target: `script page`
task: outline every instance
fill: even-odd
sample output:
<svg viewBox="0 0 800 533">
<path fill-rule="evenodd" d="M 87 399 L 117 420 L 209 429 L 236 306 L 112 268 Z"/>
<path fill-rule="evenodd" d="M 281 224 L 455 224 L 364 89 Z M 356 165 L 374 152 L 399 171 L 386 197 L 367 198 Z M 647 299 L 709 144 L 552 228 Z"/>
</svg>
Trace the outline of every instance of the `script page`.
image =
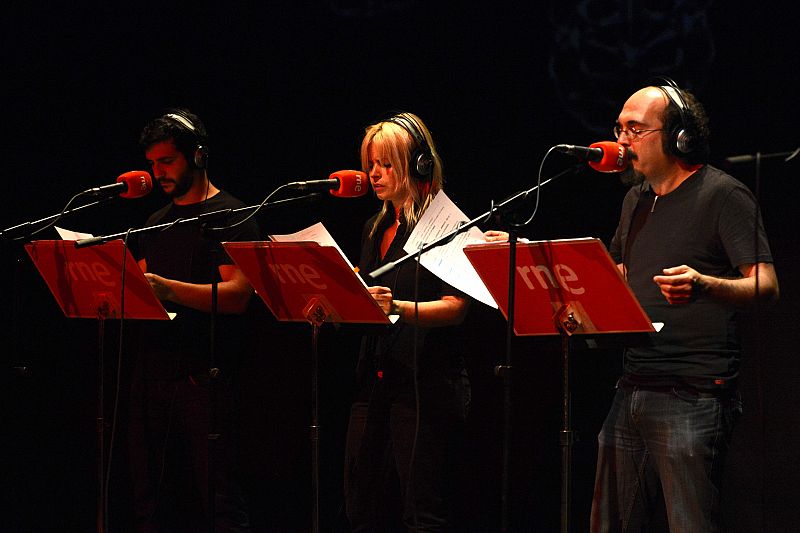
<svg viewBox="0 0 800 533">
<path fill-rule="evenodd" d="M 498 306 L 463 251 L 464 246 L 475 244 L 482 244 L 486 242 L 481 231 L 475 226 L 459 234 L 449 242 L 436 247 L 422 254 L 420 262 L 426 268 L 442 280 L 479 301 L 494 308 Z M 449 198 L 444 192 L 440 190 L 417 224 L 403 250 L 407 253 L 415 253 L 421 247 L 453 231 L 470 220 Z"/>
<path fill-rule="evenodd" d="M 269 235 L 270 239 L 277 242 L 315 242 L 321 246 L 327 246 L 334 247 L 354 272 L 358 272 L 357 271 L 331 235 L 322 223 L 320 222 L 292 234 L 274 235 Z M 360 281 L 366 286 L 361 276 L 357 276 Z"/>
</svg>

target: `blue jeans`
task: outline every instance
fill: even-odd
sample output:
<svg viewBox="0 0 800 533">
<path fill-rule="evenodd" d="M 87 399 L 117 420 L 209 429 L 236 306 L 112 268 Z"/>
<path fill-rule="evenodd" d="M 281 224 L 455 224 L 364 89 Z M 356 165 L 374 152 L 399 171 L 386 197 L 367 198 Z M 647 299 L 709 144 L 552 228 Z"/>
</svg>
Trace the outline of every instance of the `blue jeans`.
<svg viewBox="0 0 800 533">
<path fill-rule="evenodd" d="M 632 532 L 647 531 L 652 512 L 662 494 L 671 533 L 686 532 L 695 533 L 720 531 L 720 486 L 722 465 L 728 449 L 733 426 L 741 411 L 741 402 L 737 393 L 727 392 L 717 395 L 702 394 L 688 389 L 667 388 L 655 390 L 631 386 L 619 386 L 612 406 L 598 438 L 599 448 L 591 520 L 591 532 Z"/>
</svg>

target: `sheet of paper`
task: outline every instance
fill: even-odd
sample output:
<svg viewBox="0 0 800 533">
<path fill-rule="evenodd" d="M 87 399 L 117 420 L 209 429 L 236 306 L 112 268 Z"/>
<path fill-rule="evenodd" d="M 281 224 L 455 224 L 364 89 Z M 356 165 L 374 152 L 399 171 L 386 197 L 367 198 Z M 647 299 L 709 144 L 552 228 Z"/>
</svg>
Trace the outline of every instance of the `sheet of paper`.
<svg viewBox="0 0 800 533">
<path fill-rule="evenodd" d="M 320 221 L 309 227 L 292 234 L 278 235 L 269 235 L 269 238 L 277 242 L 315 242 L 323 246 L 330 246 L 335 247 L 346 262 L 355 273 L 357 271 L 331 235 Z M 394 324 L 400 319 L 399 315 L 388 315 L 390 322 Z M 365 287 L 369 287 L 359 275 L 357 277 Z"/>
<path fill-rule="evenodd" d="M 84 239 L 92 238 L 93 234 L 77 232 L 54 226 L 62 240 L 70 240 L 74 241 Z"/>
<path fill-rule="evenodd" d="M 497 305 L 462 249 L 469 244 L 486 243 L 482 231 L 474 226 L 468 230 L 459 234 L 450 242 L 427 251 L 421 257 L 421 264 L 430 271 L 445 282 L 489 306 L 497 308 Z M 436 196 L 416 225 L 404 248 L 405 253 L 414 253 L 421 246 L 449 233 L 470 220 L 446 195 L 442 190 Z"/>
<path fill-rule="evenodd" d="M 355 272 L 357 271 L 331 235 L 321 222 L 315 224 L 292 234 L 276 235 L 269 235 L 270 239 L 277 242 L 315 242 L 322 246 L 331 246 L 337 249 L 350 268 Z M 361 276 L 357 276 L 360 281 L 366 286 Z"/>
</svg>

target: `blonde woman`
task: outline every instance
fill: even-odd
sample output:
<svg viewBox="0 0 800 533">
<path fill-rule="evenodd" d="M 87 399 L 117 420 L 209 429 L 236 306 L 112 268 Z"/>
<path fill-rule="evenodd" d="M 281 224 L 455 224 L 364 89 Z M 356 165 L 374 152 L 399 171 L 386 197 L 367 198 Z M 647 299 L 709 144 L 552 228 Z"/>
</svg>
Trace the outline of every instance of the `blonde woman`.
<svg viewBox="0 0 800 533">
<path fill-rule="evenodd" d="M 453 528 L 448 510 L 452 491 L 448 490 L 456 450 L 469 404 L 470 391 L 457 329 L 469 309 L 468 297 L 410 260 L 375 280 L 367 279 L 371 293 L 387 314 L 399 315 L 399 320 L 382 334 L 363 337 L 358 366 L 358 391 L 351 409 L 345 461 L 345 493 L 347 514 L 353 531 L 393 531 L 399 519 L 408 531 L 441 531 Z M 363 231 L 359 271 L 365 274 L 405 255 L 403 248 L 413 228 L 443 184 L 442 164 L 428 129 L 420 118 L 410 113 L 400 113 L 368 127 L 361 145 L 361 162 L 376 196 L 382 203 L 380 211 L 366 222 Z M 487 241 L 505 239 L 505 232 L 486 232 Z M 401 502 L 391 501 L 389 494 L 399 495 Z"/>
</svg>

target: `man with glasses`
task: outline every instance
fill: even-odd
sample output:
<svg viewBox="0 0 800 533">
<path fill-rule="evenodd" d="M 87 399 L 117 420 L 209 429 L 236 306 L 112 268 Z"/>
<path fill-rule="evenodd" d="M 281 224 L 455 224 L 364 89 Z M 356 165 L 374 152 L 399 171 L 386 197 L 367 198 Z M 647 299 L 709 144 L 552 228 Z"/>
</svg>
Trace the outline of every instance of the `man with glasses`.
<svg viewBox="0 0 800 533">
<path fill-rule="evenodd" d="M 646 87 L 634 93 L 623 105 L 614 130 L 617 141 L 628 149 L 631 163 L 622 180 L 631 187 L 623 202 L 621 218 L 609 251 L 654 324 L 664 324 L 658 333 L 651 334 L 646 344 L 625 349 L 623 370 L 611 409 L 598 438 L 599 448 L 591 522 L 591 531 L 646 531 L 659 499 L 663 498 L 671 532 L 712 532 L 721 529 L 720 498 L 721 469 L 735 421 L 742 409 L 736 389 L 741 353 L 736 327 L 738 311 L 757 302 L 770 302 L 778 298 L 778 284 L 764 228 L 753 195 L 742 183 L 708 164 L 708 118 L 696 98 L 665 77 L 665 84 Z"/>
</svg>

